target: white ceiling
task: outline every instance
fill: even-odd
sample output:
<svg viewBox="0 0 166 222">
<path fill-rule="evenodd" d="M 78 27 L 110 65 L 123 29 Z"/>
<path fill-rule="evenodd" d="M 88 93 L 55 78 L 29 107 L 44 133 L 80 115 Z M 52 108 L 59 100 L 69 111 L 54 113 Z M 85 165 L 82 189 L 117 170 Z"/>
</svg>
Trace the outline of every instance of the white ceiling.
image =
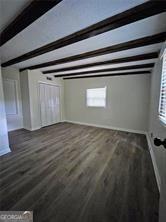
<svg viewBox="0 0 166 222">
<path fill-rule="evenodd" d="M 116 14 L 143 3 L 145 0 L 64 0 L 49 11 L 5 44 L 0 48 L 2 63 L 28 52 L 79 30 L 102 20 Z M 161 14 L 153 16 L 125 26 L 116 29 L 96 36 L 76 43 L 36 57 L 17 64 L 14 64 L 13 67 L 20 68 L 59 59 L 97 49 L 132 40 L 166 31 L 166 13 L 161 13 Z M 73 62 L 40 69 L 41 70 L 46 70 L 78 65 L 95 62 L 108 60 L 121 57 L 126 57 L 160 50 L 162 43 L 157 44 L 133 49 L 132 49 L 97 57 Z M 1 28 L 5 27 L 18 12 L 27 4 L 28 0 L 0 0 L 4 9 L 4 13 L 2 13 L 2 17 Z M 122 66 L 132 64 L 142 64 L 144 61 L 125 64 L 124 63 L 100 67 L 103 68 L 108 68 Z M 146 60 L 145 64 L 156 60 Z M 91 69 L 83 69 L 87 71 Z M 12 4 L 8 3 L 12 2 Z"/>
</svg>

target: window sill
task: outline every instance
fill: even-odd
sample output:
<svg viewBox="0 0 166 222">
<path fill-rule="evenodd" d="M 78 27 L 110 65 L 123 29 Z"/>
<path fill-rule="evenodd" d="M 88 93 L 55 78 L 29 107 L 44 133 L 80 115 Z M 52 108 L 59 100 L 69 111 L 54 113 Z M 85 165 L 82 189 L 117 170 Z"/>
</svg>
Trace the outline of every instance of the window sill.
<svg viewBox="0 0 166 222">
<path fill-rule="evenodd" d="M 106 106 L 87 106 L 85 107 L 92 108 L 106 108 Z"/>
</svg>

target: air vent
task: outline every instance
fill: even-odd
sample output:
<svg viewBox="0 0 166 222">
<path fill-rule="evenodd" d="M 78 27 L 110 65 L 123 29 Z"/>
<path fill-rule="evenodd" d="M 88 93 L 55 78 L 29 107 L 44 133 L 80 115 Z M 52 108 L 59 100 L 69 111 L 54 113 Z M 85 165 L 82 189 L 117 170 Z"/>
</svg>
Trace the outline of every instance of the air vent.
<svg viewBox="0 0 166 222">
<path fill-rule="evenodd" d="M 46 77 L 46 79 L 52 81 L 52 78 L 50 77 Z"/>
</svg>

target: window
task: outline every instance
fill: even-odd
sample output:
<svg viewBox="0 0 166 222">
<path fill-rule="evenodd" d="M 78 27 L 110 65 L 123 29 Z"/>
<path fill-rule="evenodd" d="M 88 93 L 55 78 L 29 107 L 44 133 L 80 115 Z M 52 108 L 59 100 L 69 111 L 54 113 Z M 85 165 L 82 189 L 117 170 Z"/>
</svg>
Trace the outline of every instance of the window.
<svg viewBox="0 0 166 222">
<path fill-rule="evenodd" d="M 165 124 L 166 124 L 166 52 L 165 50 L 163 57 L 163 62 L 162 73 L 161 82 L 160 97 L 159 113 L 159 117 L 161 121 Z"/>
<path fill-rule="evenodd" d="M 106 87 L 102 88 L 97 88 L 91 89 L 87 89 L 86 96 L 87 106 L 90 107 L 105 107 L 106 105 Z"/>
</svg>

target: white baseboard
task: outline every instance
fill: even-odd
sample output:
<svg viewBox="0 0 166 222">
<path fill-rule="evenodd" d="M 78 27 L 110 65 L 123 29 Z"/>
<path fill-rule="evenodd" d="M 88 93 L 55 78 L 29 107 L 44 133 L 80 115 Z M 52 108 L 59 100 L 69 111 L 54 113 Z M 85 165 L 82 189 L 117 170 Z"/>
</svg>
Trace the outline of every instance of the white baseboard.
<svg viewBox="0 0 166 222">
<path fill-rule="evenodd" d="M 146 134 L 146 132 L 144 131 L 130 129 L 122 128 L 114 127 L 105 125 L 101 125 L 88 123 L 73 121 L 69 120 L 64 120 L 64 122 L 67 122 L 77 124 L 91 126 L 96 127 L 109 129 L 128 132 L 134 133 L 143 134 L 147 135 Z"/>
<path fill-rule="evenodd" d="M 32 128 L 24 127 L 22 128 L 30 131 L 34 131 L 40 129 L 41 127 Z"/>
<path fill-rule="evenodd" d="M 10 149 L 9 147 L 4 147 L 6 148 L 0 149 L 0 156 L 4 155 L 12 151 Z"/>
<path fill-rule="evenodd" d="M 31 128 L 31 131 L 33 131 L 41 129 L 41 127 L 34 127 L 36 128 Z"/>
<path fill-rule="evenodd" d="M 158 169 L 156 160 L 153 150 L 149 134 L 147 133 L 146 132 L 146 136 L 148 144 L 149 150 L 151 157 L 154 170 L 157 183 L 159 191 L 160 193 L 161 183 L 161 179 L 159 174 L 159 170 Z"/>
<path fill-rule="evenodd" d="M 41 129 L 43 126 L 40 126 L 33 128 L 24 127 L 22 128 L 30 131 L 33 131 Z M 65 122 L 65 120 L 62 120 L 58 122 L 53 124 L 52 125 L 63 122 Z M 47 127 L 52 126 L 50 125 L 46 126 L 44 127 Z"/>
<path fill-rule="evenodd" d="M 8 132 L 16 131 L 15 130 L 23 129 L 23 127 L 17 127 L 19 128 L 9 129 Z"/>
</svg>

